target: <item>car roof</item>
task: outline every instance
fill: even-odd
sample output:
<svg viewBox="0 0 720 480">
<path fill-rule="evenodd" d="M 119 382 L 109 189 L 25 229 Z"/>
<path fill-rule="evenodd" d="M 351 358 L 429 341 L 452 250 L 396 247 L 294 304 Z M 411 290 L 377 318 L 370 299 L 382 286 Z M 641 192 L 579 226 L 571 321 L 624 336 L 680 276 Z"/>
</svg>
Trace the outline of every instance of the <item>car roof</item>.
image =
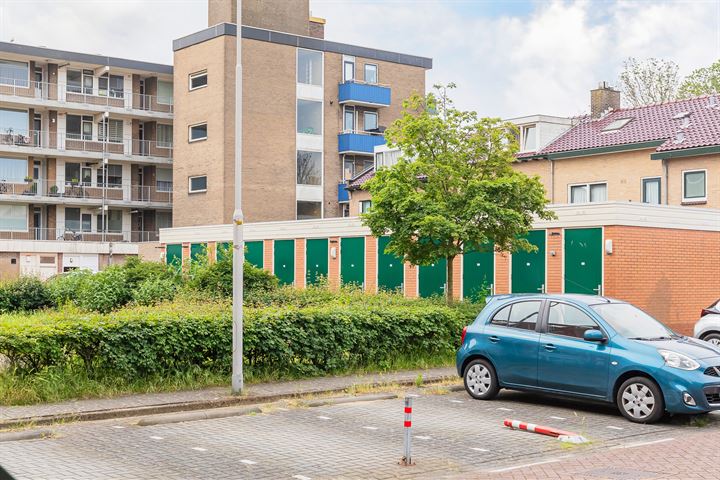
<svg viewBox="0 0 720 480">
<path fill-rule="evenodd" d="M 522 299 L 530 299 L 568 301 L 578 304 L 582 304 L 587 306 L 612 303 L 626 303 L 610 297 L 593 295 L 579 294 L 535 294 L 529 293 L 527 294 L 509 294 L 493 295 L 486 297 L 486 303 L 503 300 Z"/>
</svg>

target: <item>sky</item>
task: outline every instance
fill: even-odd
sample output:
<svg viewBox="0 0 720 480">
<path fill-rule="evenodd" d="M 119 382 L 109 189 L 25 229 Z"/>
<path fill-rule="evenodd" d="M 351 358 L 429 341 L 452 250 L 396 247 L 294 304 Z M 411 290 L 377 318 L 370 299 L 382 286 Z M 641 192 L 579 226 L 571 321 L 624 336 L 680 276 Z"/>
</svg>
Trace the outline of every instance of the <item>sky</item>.
<svg viewBox="0 0 720 480">
<path fill-rule="evenodd" d="M 433 69 L 427 74 L 427 88 L 436 83 L 454 82 L 457 86 L 453 96 L 459 108 L 478 111 L 481 115 L 508 118 L 530 114 L 579 115 L 589 110 L 589 90 L 603 80 L 616 85 L 623 61 L 630 56 L 638 58 L 656 57 L 676 61 L 683 76 L 720 58 L 720 0 L 635 1 L 611 0 L 310 0 L 312 15 L 327 18 L 326 39 L 433 58 Z M 0 0 L 0 40 L 32 45 L 164 63 L 172 63 L 172 40 L 207 27 L 206 0 Z"/>
</svg>

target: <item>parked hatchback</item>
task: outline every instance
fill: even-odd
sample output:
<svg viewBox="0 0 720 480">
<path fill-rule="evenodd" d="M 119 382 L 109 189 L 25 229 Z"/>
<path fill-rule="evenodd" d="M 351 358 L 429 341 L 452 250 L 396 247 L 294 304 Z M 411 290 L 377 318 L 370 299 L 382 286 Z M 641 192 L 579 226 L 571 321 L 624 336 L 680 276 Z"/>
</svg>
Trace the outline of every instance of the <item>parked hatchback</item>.
<svg viewBox="0 0 720 480">
<path fill-rule="evenodd" d="M 716 346 L 720 346 L 720 299 L 719 299 L 707 308 L 702 309 L 699 321 L 695 324 L 694 331 L 694 335 L 695 337 L 706 341 Z"/>
<path fill-rule="evenodd" d="M 622 414 L 631 421 L 641 423 L 655 422 L 663 416 L 664 412 L 694 414 L 720 409 L 720 348 L 705 342 L 676 334 L 657 320 L 631 304 L 604 297 L 579 295 L 503 295 L 489 297 L 488 303 L 473 323 L 463 330 L 462 345 L 457 354 L 457 371 L 464 380 L 466 390 L 473 398 L 487 400 L 496 396 L 500 388 L 537 391 L 611 403 L 615 403 Z"/>
</svg>

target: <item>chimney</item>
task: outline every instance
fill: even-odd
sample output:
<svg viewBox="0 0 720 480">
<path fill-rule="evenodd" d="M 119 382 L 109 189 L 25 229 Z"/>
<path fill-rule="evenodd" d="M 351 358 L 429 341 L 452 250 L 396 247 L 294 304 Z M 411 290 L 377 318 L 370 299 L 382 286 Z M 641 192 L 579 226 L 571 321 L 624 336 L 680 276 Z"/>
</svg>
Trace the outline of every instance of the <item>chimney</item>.
<svg viewBox="0 0 720 480">
<path fill-rule="evenodd" d="M 603 81 L 599 83 L 598 88 L 591 90 L 591 118 L 596 119 L 601 118 L 609 110 L 616 110 L 620 108 L 620 92 L 616 90 Z"/>
<path fill-rule="evenodd" d="M 234 0 L 208 0 L 208 26 L 213 26 L 222 23 L 228 23 L 237 24 L 237 2 Z"/>
<path fill-rule="evenodd" d="M 242 15 L 243 25 L 253 27 L 304 36 L 311 35 L 321 39 L 324 34 L 324 19 L 310 18 L 309 0 L 243 0 L 242 7 Z M 208 27 L 223 23 L 237 24 L 237 0 L 208 0 Z"/>
</svg>

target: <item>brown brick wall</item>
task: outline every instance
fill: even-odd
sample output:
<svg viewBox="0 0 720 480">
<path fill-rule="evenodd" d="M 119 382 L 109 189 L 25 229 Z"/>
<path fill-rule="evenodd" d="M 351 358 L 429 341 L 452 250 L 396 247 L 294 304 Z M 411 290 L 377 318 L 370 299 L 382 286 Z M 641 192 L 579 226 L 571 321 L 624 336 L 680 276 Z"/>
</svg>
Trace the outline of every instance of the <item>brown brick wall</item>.
<svg viewBox="0 0 720 480">
<path fill-rule="evenodd" d="M 547 280 L 546 289 L 546 293 L 562 293 L 563 289 L 563 242 L 562 229 L 557 228 L 547 229 L 547 237 L 546 251 L 547 263 L 546 276 Z"/>
<path fill-rule="evenodd" d="M 0 252 L 0 281 L 5 281 L 12 280 L 19 277 L 20 273 L 20 269 L 19 252 Z M 15 263 L 12 263 L 13 259 Z"/>
<path fill-rule="evenodd" d="M 263 247 L 263 267 L 265 271 L 272 272 L 273 270 L 273 240 L 264 240 Z"/>
<path fill-rule="evenodd" d="M 453 282 L 452 298 L 456 299 L 460 299 L 461 295 L 462 287 L 462 256 L 457 256 L 453 261 Z"/>
<path fill-rule="evenodd" d="M 495 282 L 494 286 L 496 294 L 505 294 L 510 293 L 510 257 L 508 253 L 495 252 Z"/>
<path fill-rule="evenodd" d="M 377 292 L 377 256 L 378 242 L 376 237 L 370 236 L 366 236 L 365 239 L 366 256 L 365 271 L 365 291 L 373 293 Z"/>
<path fill-rule="evenodd" d="M 418 279 L 419 267 L 406 263 L 404 265 L 404 295 L 409 298 L 416 298 L 418 295 Z"/>
<path fill-rule="evenodd" d="M 294 276 L 295 280 L 294 285 L 299 288 L 305 288 L 305 283 L 306 279 L 305 275 L 306 259 L 306 239 L 295 239 L 295 269 Z"/>
<path fill-rule="evenodd" d="M 335 256 L 329 255 L 328 276 L 328 283 L 331 288 L 338 288 L 340 284 L 340 264 L 339 247 L 340 249 L 339 237 L 329 237 L 329 249 L 332 254 L 332 249 L 335 249 Z"/>
</svg>

